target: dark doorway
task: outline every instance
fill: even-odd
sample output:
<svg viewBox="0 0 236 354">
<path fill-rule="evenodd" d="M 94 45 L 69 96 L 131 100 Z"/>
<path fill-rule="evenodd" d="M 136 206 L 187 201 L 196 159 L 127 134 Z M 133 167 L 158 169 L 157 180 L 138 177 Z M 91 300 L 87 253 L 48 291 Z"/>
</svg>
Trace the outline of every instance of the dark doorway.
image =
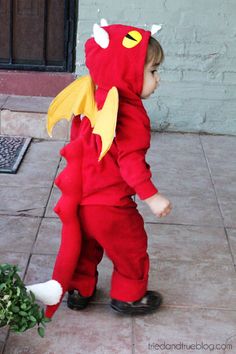
<svg viewBox="0 0 236 354">
<path fill-rule="evenodd" d="M 36 70 L 45 71 L 62 71 L 73 72 L 73 57 L 76 28 L 75 27 L 76 0 L 0 0 L 0 69 Z"/>
</svg>

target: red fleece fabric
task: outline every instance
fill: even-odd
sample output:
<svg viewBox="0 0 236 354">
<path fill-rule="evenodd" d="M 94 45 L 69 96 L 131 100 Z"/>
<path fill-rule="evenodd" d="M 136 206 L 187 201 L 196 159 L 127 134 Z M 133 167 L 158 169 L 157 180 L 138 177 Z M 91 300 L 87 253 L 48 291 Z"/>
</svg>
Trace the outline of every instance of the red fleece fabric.
<svg viewBox="0 0 236 354">
<path fill-rule="evenodd" d="M 97 87 L 95 97 L 98 109 L 102 108 L 109 90 L 114 86 L 118 89 L 119 97 L 119 106 L 115 136 L 112 146 L 100 162 L 97 161 L 101 150 L 101 141 L 100 136 L 93 134 L 90 122 L 87 117 L 76 116 L 72 122 L 71 135 L 71 142 L 63 149 L 62 154 L 67 159 L 67 165 L 56 181 L 57 186 L 61 189 L 62 195 L 55 209 L 62 221 L 62 241 L 53 272 L 53 279 L 59 281 L 63 288 L 63 295 L 69 289 L 76 286 L 76 276 L 80 277 L 79 288 L 82 294 L 90 295 L 96 283 L 96 278 L 94 274 L 100 254 L 93 253 L 92 247 L 88 240 L 90 227 L 94 227 L 94 237 L 106 251 L 114 263 L 115 268 L 112 279 L 111 296 L 119 300 L 130 301 L 138 300 L 145 293 L 147 284 L 148 260 L 146 253 L 146 237 L 141 216 L 138 213 L 131 196 L 137 193 L 140 199 L 145 199 L 155 194 L 157 189 L 151 180 L 151 171 L 145 160 L 145 156 L 150 144 L 150 122 L 140 98 L 143 82 L 144 66 L 150 32 L 129 26 L 119 25 L 104 26 L 109 36 L 109 46 L 105 49 L 101 48 L 92 37 L 87 41 L 85 46 L 86 58 L 86 64 L 93 80 Z M 80 265 L 82 261 L 86 264 L 87 254 L 94 255 L 93 266 L 93 281 L 88 284 L 80 271 Z M 123 47 L 123 39 L 129 35 L 130 31 L 138 31 L 142 38 L 138 44 L 132 48 Z M 81 224 L 84 220 L 77 212 L 79 206 L 87 209 L 86 219 L 88 223 L 81 239 Z M 51 317 L 60 304 L 47 307 L 46 316 Z M 121 214 L 117 215 L 118 209 L 127 215 L 132 209 L 132 225 Z M 103 230 L 107 223 L 117 225 L 102 236 Z M 86 244 L 90 244 L 91 254 Z M 105 211 L 109 207 L 112 212 Z M 78 262 L 76 271 L 76 258 Z M 128 268 L 131 263 L 133 268 Z"/>
<path fill-rule="evenodd" d="M 145 114 L 137 114 L 136 109 L 131 105 L 128 106 L 130 112 L 127 112 L 127 105 L 120 104 L 119 115 L 116 132 L 116 136 L 110 149 L 102 160 L 98 163 L 98 158 L 101 147 L 100 137 L 92 134 L 90 122 L 87 118 L 83 118 L 80 129 L 80 134 L 83 138 L 82 144 L 84 153 L 83 156 L 82 181 L 83 190 L 82 195 L 81 205 L 88 205 L 97 204 L 123 206 L 132 204 L 130 197 L 137 193 L 140 199 L 145 199 L 157 193 L 157 189 L 151 181 L 151 173 L 149 165 L 145 161 L 146 152 L 150 144 L 150 125 L 149 120 Z M 74 119 L 79 121 L 79 116 Z M 143 112 L 141 108 L 138 112 Z"/>
<path fill-rule="evenodd" d="M 92 296 L 97 282 L 97 266 L 101 260 L 103 255 L 103 249 L 112 261 L 114 266 L 112 277 L 110 294 L 111 298 L 123 301 L 132 301 L 137 300 L 143 297 L 147 289 L 149 262 L 149 258 L 147 252 L 147 236 L 144 227 L 144 223 L 142 218 L 135 207 L 122 207 L 91 205 L 86 205 L 79 208 L 78 216 L 81 221 L 82 243 L 81 254 L 72 280 L 70 284 L 70 289 L 77 289 L 84 296 Z"/>
<path fill-rule="evenodd" d="M 88 119 L 83 118 L 78 132 L 78 122 L 72 125 L 72 136 L 74 137 L 78 134 L 83 137 L 83 149 L 84 153 L 83 160 L 83 190 L 82 205 L 100 204 L 121 206 L 132 204 L 130 196 L 137 194 L 141 199 L 145 199 L 157 193 L 157 189 L 151 180 L 151 173 L 149 165 L 145 162 L 145 155 L 150 146 L 150 121 L 140 97 L 142 91 L 144 67 L 150 32 L 129 26 L 117 25 L 104 27 L 109 34 L 110 40 L 108 48 L 104 49 L 97 45 L 92 38 L 87 41 L 85 46 L 86 58 L 86 64 L 93 80 L 97 87 L 95 98 L 98 108 L 102 108 L 108 92 L 113 86 L 117 87 L 119 94 L 119 107 L 116 131 L 116 135 L 110 149 L 102 160 L 98 163 L 98 157 L 101 150 L 101 144 L 100 137 L 93 134 Z M 138 30 L 142 37 L 141 42 L 133 48 L 125 48 L 122 44 L 124 37 L 133 30 Z M 79 116 L 74 119 L 79 121 Z"/>
</svg>

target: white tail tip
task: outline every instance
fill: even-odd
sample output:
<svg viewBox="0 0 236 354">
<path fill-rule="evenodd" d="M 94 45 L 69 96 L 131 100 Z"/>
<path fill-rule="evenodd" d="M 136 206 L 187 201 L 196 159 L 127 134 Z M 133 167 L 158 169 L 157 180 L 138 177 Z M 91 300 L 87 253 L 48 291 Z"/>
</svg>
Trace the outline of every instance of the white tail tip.
<svg viewBox="0 0 236 354">
<path fill-rule="evenodd" d="M 61 297 L 63 292 L 62 287 L 58 281 L 54 280 L 50 280 L 44 283 L 40 283 L 27 286 L 26 285 L 27 292 L 32 291 L 35 296 L 36 299 L 42 302 L 46 305 L 54 305 L 58 303 L 59 303 Z"/>
</svg>

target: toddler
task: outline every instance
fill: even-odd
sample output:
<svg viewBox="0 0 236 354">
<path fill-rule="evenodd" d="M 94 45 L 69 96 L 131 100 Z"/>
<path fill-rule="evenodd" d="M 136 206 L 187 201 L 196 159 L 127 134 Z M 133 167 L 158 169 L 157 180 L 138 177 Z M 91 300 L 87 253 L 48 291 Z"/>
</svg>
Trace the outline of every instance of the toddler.
<svg viewBox="0 0 236 354">
<path fill-rule="evenodd" d="M 104 251 L 113 263 L 113 271 L 111 281 L 111 306 L 114 310 L 124 314 L 138 314 L 154 312 L 160 305 L 163 299 L 160 293 L 147 290 L 149 267 L 149 258 L 147 252 L 147 238 L 143 220 L 132 197 L 136 194 L 146 203 L 157 217 L 163 217 L 169 214 L 172 208 L 170 201 L 159 193 L 152 181 L 150 167 L 144 159 L 150 144 L 150 121 L 141 100 L 146 99 L 157 89 L 160 80 L 158 69 L 164 58 L 163 50 L 158 41 L 151 36 L 151 32 L 138 28 L 122 25 L 108 25 L 103 22 L 103 26 L 94 25 L 94 35 L 85 44 L 86 63 L 90 76 L 80 78 L 59 94 L 50 107 L 48 118 L 48 129 L 50 133 L 53 126 L 61 117 L 69 119 L 74 115 L 71 131 L 71 142 L 60 152 L 67 161 L 67 166 L 57 179 L 56 184 L 62 190 L 62 195 L 55 209 L 62 221 L 62 239 L 48 291 L 52 293 L 52 282 L 60 289 L 57 300 L 43 302 L 49 305 L 45 314 L 50 318 L 56 310 L 64 293 L 68 291 L 67 307 L 77 310 L 85 308 L 95 293 L 98 275 L 97 267 L 103 256 Z"/>
</svg>

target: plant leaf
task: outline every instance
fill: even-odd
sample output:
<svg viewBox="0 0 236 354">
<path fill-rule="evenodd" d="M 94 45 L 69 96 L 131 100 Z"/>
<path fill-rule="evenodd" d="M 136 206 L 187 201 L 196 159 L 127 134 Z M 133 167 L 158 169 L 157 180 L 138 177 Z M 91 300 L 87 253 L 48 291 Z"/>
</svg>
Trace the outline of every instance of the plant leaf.
<svg viewBox="0 0 236 354">
<path fill-rule="evenodd" d="M 38 334 L 43 338 L 45 334 L 45 331 L 43 327 L 38 327 Z"/>
</svg>

